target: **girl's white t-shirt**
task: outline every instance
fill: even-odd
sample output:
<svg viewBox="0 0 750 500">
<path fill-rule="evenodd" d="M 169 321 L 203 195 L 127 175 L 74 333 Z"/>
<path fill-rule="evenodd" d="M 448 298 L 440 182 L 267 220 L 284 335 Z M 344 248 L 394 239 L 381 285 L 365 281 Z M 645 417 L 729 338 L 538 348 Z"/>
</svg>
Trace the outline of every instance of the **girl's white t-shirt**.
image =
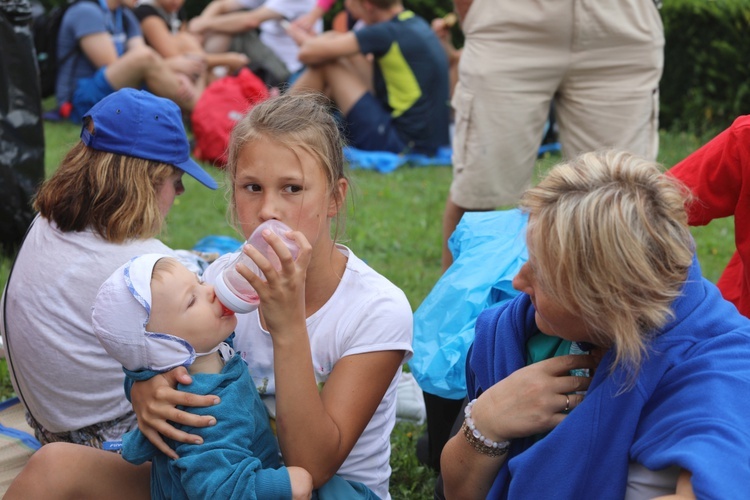
<svg viewBox="0 0 750 500">
<path fill-rule="evenodd" d="M 348 257 L 346 269 L 339 285 L 327 304 L 306 320 L 316 378 L 319 387 L 323 387 L 337 361 L 345 356 L 363 353 L 390 350 L 405 350 L 404 363 L 411 359 L 413 316 L 410 305 L 404 293 L 396 286 L 373 270 L 346 247 L 338 245 L 338 250 Z M 371 420 L 338 472 L 343 478 L 364 483 L 381 498 L 390 498 L 388 487 L 390 472 L 390 435 L 395 423 L 397 386 L 402 371 L 398 370 Z M 261 327 L 258 312 L 239 315 L 234 344 L 235 348 L 248 364 L 250 373 L 262 397 L 270 408 L 274 408 L 275 386 L 271 335 Z M 207 282 L 213 283 L 236 254 L 222 256 L 203 273 Z"/>
</svg>

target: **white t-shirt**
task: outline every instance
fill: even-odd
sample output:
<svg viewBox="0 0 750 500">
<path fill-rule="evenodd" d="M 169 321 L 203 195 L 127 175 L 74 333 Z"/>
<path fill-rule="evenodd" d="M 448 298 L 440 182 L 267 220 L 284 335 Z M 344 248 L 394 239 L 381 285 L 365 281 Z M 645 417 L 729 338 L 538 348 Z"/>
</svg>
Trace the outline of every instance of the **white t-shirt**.
<svg viewBox="0 0 750 500">
<path fill-rule="evenodd" d="M 680 466 L 673 466 L 657 471 L 652 471 L 637 462 L 630 462 L 628 472 L 628 481 L 624 500 L 646 500 L 675 493 L 677 480 L 681 471 Z"/>
<path fill-rule="evenodd" d="M 129 259 L 143 253 L 155 252 L 176 255 L 171 249 L 156 239 L 139 240 L 118 244 L 107 242 L 93 231 L 63 232 L 43 217 L 37 217 L 20 251 L 10 278 L 7 306 L 8 332 L 1 332 L 15 376 L 13 386 L 35 419 L 50 432 L 64 432 L 115 419 L 131 411 L 131 405 L 124 396 L 123 383 L 124 375 L 121 365 L 109 356 L 93 334 L 91 322 L 91 307 L 100 286 L 112 272 Z"/>
<path fill-rule="evenodd" d="M 347 266 L 339 286 L 326 304 L 306 320 L 316 378 L 320 388 L 326 382 L 337 361 L 345 356 L 363 353 L 388 350 L 402 350 L 406 352 L 403 363 L 411 359 L 413 315 L 408 300 L 402 291 L 368 266 L 347 248 L 339 245 L 338 250 L 348 256 Z M 338 472 L 343 478 L 364 483 L 381 498 L 390 498 L 388 487 L 390 472 L 390 435 L 395 423 L 397 386 L 400 376 L 399 370 L 369 423 Z M 248 364 L 250 372 L 262 397 L 269 398 L 275 395 L 272 342 L 269 333 L 261 327 L 258 312 L 239 315 L 234 346 Z M 224 255 L 204 272 L 205 280 L 212 283 L 235 255 Z"/>
<path fill-rule="evenodd" d="M 303 67 L 298 59 L 299 47 L 295 41 L 287 35 L 279 20 L 269 20 L 260 24 L 260 40 L 269 48 L 274 51 L 292 73 L 297 71 Z M 250 10 L 263 6 L 281 15 L 288 21 L 293 21 L 297 18 L 309 12 L 316 6 L 317 0 L 266 0 L 238 0 L 240 5 L 245 9 Z M 317 20 L 313 30 L 319 34 L 322 30 L 322 20 Z"/>
</svg>

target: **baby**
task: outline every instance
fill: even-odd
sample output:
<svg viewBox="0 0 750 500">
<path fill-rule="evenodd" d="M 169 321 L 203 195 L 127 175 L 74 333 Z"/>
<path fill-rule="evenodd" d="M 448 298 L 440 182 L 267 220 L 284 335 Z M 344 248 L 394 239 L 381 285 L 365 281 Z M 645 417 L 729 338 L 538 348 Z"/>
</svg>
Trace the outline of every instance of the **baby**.
<svg viewBox="0 0 750 500">
<path fill-rule="evenodd" d="M 202 283 L 197 276 L 173 258 L 158 254 L 146 254 L 132 259 L 114 272 L 100 288 L 92 309 L 94 332 L 108 353 L 122 364 L 129 377 L 138 380 L 147 379 L 178 366 L 186 366 L 193 379 L 192 383 L 179 389 L 199 394 L 212 394 L 221 398 L 221 404 L 208 408 L 189 408 L 197 414 L 210 414 L 216 416 L 216 425 L 202 428 L 191 428 L 189 432 L 200 434 L 204 444 L 170 443 L 181 458 L 174 461 L 155 448 L 138 429 L 124 435 L 122 454 L 126 460 L 138 465 L 151 459 L 151 493 L 153 498 L 310 498 L 313 486 L 311 474 L 299 467 L 285 467 L 280 465 L 278 444 L 270 428 L 267 413 L 249 374 L 246 364 L 225 341 L 232 335 L 237 322 L 236 317 L 217 300 L 212 286 Z"/>
</svg>

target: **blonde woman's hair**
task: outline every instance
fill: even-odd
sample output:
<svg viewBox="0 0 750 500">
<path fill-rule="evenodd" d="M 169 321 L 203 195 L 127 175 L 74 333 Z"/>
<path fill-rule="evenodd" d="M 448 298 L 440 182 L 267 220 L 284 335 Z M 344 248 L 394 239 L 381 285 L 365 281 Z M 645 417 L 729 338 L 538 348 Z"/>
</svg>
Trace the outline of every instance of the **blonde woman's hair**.
<svg viewBox="0 0 750 500">
<path fill-rule="evenodd" d="M 113 243 L 121 243 L 129 239 L 146 239 L 160 234 L 165 219 L 159 210 L 157 192 L 166 180 L 178 170 L 174 166 L 138 158 L 94 150 L 79 142 L 67 154 L 55 173 L 42 184 L 35 197 L 34 207 L 42 216 L 54 222 L 62 232 L 93 230 L 106 240 Z"/>
<path fill-rule="evenodd" d="M 306 93 L 284 94 L 259 103 L 254 107 L 237 123 L 233 129 L 229 143 L 226 171 L 229 191 L 229 220 L 239 229 L 237 218 L 235 183 L 238 159 L 241 151 L 249 143 L 255 141 L 272 141 L 290 149 L 296 154 L 299 149 L 311 155 L 325 172 L 328 194 L 335 197 L 339 206 L 336 232 L 340 230 L 342 216 L 345 212 L 345 199 L 339 199 L 340 195 L 337 185 L 340 179 L 347 179 L 343 153 L 344 141 L 330 109 L 331 103 L 322 93 Z"/>
<path fill-rule="evenodd" d="M 526 191 L 520 202 L 521 208 L 529 214 L 527 237 L 529 250 L 536 259 L 538 284 L 569 312 L 579 315 L 589 327 L 598 345 L 612 345 L 616 351 L 615 365 L 627 364 L 637 372 L 644 355 L 649 335 L 662 326 L 672 317 L 671 304 L 679 295 L 693 258 L 694 248 L 685 210 L 687 189 L 676 180 L 663 174 L 657 164 L 625 152 L 608 151 L 588 153 L 555 166 L 537 186 Z"/>
</svg>

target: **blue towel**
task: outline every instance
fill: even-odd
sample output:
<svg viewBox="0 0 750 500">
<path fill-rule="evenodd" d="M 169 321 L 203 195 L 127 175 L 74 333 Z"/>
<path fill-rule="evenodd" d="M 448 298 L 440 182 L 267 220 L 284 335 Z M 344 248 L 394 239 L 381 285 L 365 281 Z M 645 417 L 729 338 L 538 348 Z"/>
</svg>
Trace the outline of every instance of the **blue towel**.
<svg viewBox="0 0 750 500">
<path fill-rule="evenodd" d="M 421 154 L 399 154 L 383 151 L 367 151 L 349 147 L 344 147 L 344 155 L 351 169 L 362 169 L 375 170 L 381 173 L 389 173 L 406 164 L 413 166 L 447 166 L 451 165 L 451 149 L 448 145 L 438 149 L 437 153 L 433 156 L 429 156 Z"/>
<path fill-rule="evenodd" d="M 220 255 L 237 251 L 242 246 L 243 242 L 232 237 L 220 235 L 209 235 L 198 241 L 193 248 L 193 250 L 205 253 L 218 253 Z"/>
<path fill-rule="evenodd" d="M 349 147 L 344 147 L 344 155 L 351 169 L 362 169 L 373 170 L 383 173 L 389 173 L 406 164 L 414 167 L 421 166 L 452 166 L 452 149 L 449 145 L 438 149 L 434 157 L 421 154 L 399 154 L 383 151 L 367 151 Z M 546 153 L 555 153 L 561 150 L 560 143 L 554 142 L 541 145 L 538 152 L 540 157 Z"/>
</svg>

